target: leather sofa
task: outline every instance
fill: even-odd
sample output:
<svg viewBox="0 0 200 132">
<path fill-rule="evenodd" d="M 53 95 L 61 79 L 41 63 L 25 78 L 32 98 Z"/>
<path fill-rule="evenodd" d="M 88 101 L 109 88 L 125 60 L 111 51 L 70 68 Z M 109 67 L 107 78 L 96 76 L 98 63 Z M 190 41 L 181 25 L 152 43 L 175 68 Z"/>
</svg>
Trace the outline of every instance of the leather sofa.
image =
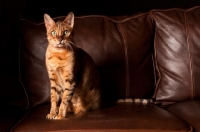
<svg viewBox="0 0 200 132">
<path fill-rule="evenodd" d="M 149 131 L 154 132 L 196 131 L 200 131 L 200 46 L 200 7 L 194 7 L 186 10 L 179 9 L 157 10 L 152 10 L 146 13 L 142 13 L 130 16 L 120 16 L 110 17 L 97 15 L 83 16 L 75 16 L 74 37 L 77 47 L 81 48 L 87 52 L 93 59 L 98 69 L 101 79 L 102 101 L 102 109 L 95 111 L 90 111 L 81 115 L 77 115 L 69 114 L 64 120 L 49 120 L 45 118 L 48 113 L 50 108 L 50 95 L 49 82 L 45 65 L 45 53 L 47 45 L 46 32 L 45 27 L 43 22 L 39 23 L 24 19 L 19 21 L 20 41 L 19 49 L 13 52 L 19 52 L 18 60 L 19 66 L 19 78 L 5 78 L 5 82 L 8 79 L 12 81 L 7 83 L 14 92 L 10 102 L 2 105 L 0 120 L 0 131 L 25 132 L 34 131 L 70 132 L 74 131 L 93 132 L 107 131 L 114 132 L 129 132 L 145 132 Z M 143 104 L 139 103 L 117 102 L 120 99 L 153 99 L 153 103 Z M 61 16 L 53 19 L 58 20 L 63 20 L 66 16 Z"/>
</svg>

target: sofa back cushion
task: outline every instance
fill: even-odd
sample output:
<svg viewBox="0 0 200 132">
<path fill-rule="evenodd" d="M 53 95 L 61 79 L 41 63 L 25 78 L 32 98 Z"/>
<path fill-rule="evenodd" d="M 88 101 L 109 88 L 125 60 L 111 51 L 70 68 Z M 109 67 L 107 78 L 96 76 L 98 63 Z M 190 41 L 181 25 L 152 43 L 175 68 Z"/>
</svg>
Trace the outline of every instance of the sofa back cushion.
<svg viewBox="0 0 200 132">
<path fill-rule="evenodd" d="M 27 107 L 27 97 L 23 86 L 18 79 L 18 73 L 19 69 L 18 64 L 18 60 L 19 38 L 19 34 L 17 25 L 17 21 L 12 18 L 14 17 L 8 17 L 6 13 L 6 19 L 1 18 L 1 22 L 0 45 L 0 91 L 1 111 L 2 115 L 0 116 L 5 115 L 4 110 L 6 111 L 8 106 L 13 106 L 11 105 L 22 107 L 20 108 L 26 109 Z M 5 123 L 1 124 L 6 128 Z M 15 16 L 17 20 L 19 18 Z M 2 120 L 3 121 L 3 118 L 1 118 Z"/>
<path fill-rule="evenodd" d="M 93 59 L 100 73 L 102 94 L 103 102 L 113 102 L 120 98 L 151 98 L 154 91 L 154 74 L 152 56 L 154 27 L 151 18 L 147 13 L 133 16 L 123 17 L 118 17 L 94 16 L 84 16 L 75 18 L 74 33 L 74 38 L 76 45 L 86 51 Z M 43 22 L 38 24 L 30 22 L 27 20 L 21 20 L 20 23 L 21 38 L 20 55 L 21 79 L 29 96 L 30 103 L 30 107 L 44 103 L 50 102 L 50 95 L 49 82 L 45 64 L 45 54 L 47 46 L 46 30 Z M 66 17 L 59 17 L 54 20 L 62 20 Z"/>
<path fill-rule="evenodd" d="M 156 28 L 155 35 L 155 44 L 154 42 L 155 57 L 158 79 L 155 93 L 156 103 L 161 105 L 165 105 L 180 101 L 195 99 L 200 98 L 200 37 L 200 7 L 197 7 L 186 10 L 175 9 L 163 10 L 157 10 L 151 11 L 151 15 L 155 21 Z"/>
</svg>

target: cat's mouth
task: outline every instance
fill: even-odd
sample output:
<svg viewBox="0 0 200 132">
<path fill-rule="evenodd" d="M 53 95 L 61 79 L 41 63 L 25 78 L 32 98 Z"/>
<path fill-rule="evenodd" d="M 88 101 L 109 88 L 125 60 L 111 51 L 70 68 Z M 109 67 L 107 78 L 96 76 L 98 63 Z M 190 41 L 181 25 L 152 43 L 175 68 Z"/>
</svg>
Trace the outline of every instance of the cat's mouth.
<svg viewBox="0 0 200 132">
<path fill-rule="evenodd" d="M 60 43 L 55 46 L 59 48 L 65 47 L 65 44 L 64 43 Z"/>
<path fill-rule="evenodd" d="M 61 49 L 66 48 L 70 50 L 74 50 L 72 49 L 77 47 L 75 45 L 73 42 L 69 41 L 65 42 L 61 42 L 57 44 L 54 45 L 55 48 Z"/>
</svg>

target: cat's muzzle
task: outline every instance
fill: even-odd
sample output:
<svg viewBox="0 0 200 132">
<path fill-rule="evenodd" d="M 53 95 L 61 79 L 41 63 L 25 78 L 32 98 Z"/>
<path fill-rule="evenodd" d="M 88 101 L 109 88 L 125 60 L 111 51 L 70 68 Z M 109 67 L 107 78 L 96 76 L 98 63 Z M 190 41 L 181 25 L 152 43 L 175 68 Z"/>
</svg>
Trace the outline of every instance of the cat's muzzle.
<svg viewBox="0 0 200 132">
<path fill-rule="evenodd" d="M 63 43 L 58 43 L 60 44 L 55 45 L 60 48 L 65 46 L 65 44 Z"/>
</svg>

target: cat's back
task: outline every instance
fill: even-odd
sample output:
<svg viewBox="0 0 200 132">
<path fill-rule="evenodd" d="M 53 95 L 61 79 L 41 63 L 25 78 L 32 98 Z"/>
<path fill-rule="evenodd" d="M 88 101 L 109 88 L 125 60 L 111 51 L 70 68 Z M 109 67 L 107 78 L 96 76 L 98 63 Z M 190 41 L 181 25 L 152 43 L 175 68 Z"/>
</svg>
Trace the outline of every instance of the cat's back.
<svg viewBox="0 0 200 132">
<path fill-rule="evenodd" d="M 89 68 L 89 67 L 92 68 L 91 70 L 93 70 L 93 67 L 95 71 L 96 70 L 96 66 L 93 59 L 87 52 L 80 48 L 77 49 L 76 57 L 78 62 L 81 63 L 82 66 L 85 66 Z"/>
<path fill-rule="evenodd" d="M 75 69 L 79 70 L 77 71 L 77 75 L 76 75 L 81 84 L 85 85 L 89 85 L 87 86 L 88 88 L 97 87 L 95 88 L 99 87 L 100 80 L 98 71 L 97 67 L 94 62 L 94 61 L 90 55 L 82 49 L 80 48 L 77 49 L 78 52 L 76 54 L 76 58 L 75 56 L 76 60 Z"/>
</svg>

